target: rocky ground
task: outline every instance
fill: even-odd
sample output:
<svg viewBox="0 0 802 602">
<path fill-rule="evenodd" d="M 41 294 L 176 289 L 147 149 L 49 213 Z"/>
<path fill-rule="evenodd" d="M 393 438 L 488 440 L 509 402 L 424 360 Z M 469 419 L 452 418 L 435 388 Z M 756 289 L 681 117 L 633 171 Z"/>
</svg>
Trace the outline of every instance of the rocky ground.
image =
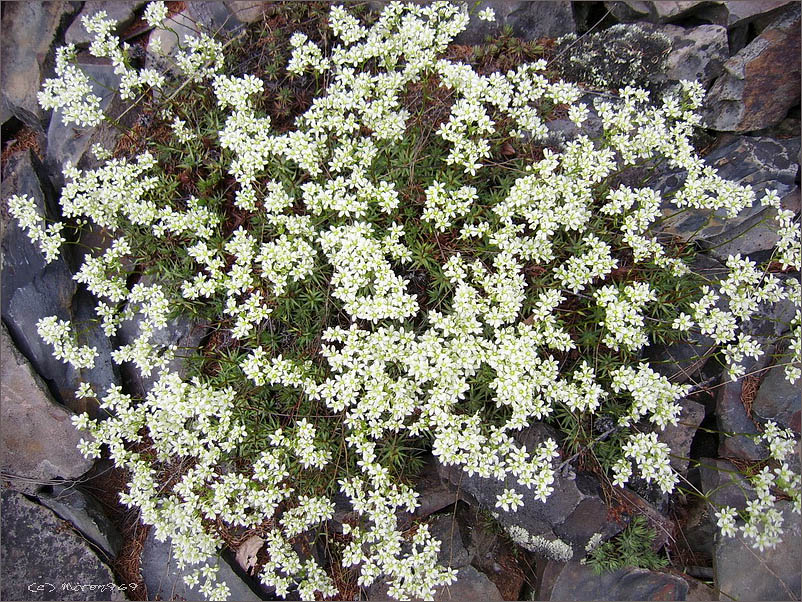
<svg viewBox="0 0 802 602">
<path fill-rule="evenodd" d="M 146 385 L 117 370 L 103 350 L 111 347 L 100 331 L 91 333 L 104 361 L 80 372 L 55 360 L 36 334 L 35 322 L 48 315 L 84 320 L 93 312 L 91 298 L 72 281 L 76 258 L 68 255 L 49 265 L 11 219 L 2 203 L 2 409 L 2 600 L 199 599 L 199 593 L 186 587 L 170 558 L 169 545 L 157 541 L 114 498 L 125 481 L 102 461 L 93 465 L 75 450 L 79 436 L 70 423 L 70 414 L 93 409 L 73 395 L 79 383 L 88 381 L 97 391 L 118 383 L 135 392 Z M 637 485 L 612 501 L 597 478 L 575 463 L 566 464 L 547 503 L 489 517 L 503 484 L 454 472 L 430 459 L 418 484 L 422 505 L 414 519 L 430 518 L 433 531 L 444 542 L 440 560 L 458 569 L 458 581 L 436 599 L 483 600 L 631 600 L 800 599 L 800 516 L 788 514 L 789 531 L 780 547 L 758 554 L 736 540 L 718 538 L 713 520 L 702 505 L 680 497 L 665 498 Z M 641 55 L 661 32 L 670 41 L 654 51 L 666 61 L 662 70 L 641 64 L 643 84 L 657 89 L 681 78 L 699 78 L 709 91 L 704 114 L 708 127 L 705 160 L 725 177 L 756 189 L 776 188 L 785 207 L 800 212 L 800 3 L 783 0 L 723 1 L 528 2 L 516 0 L 482 0 L 496 10 L 497 24 L 476 23 L 456 41 L 461 44 L 478 44 L 499 25 L 509 25 L 520 39 L 534 40 L 590 31 L 563 59 L 566 75 L 582 66 L 582 53 L 607 52 L 614 40 L 624 40 Z M 44 79 L 53 75 L 54 48 L 65 43 L 87 44 L 89 38 L 78 17 L 102 9 L 119 21 L 123 37 L 141 41 L 159 34 L 141 28 L 142 1 L 70 1 L 2 3 L 2 198 L 17 194 L 34 196 L 42 213 L 55 214 L 64 162 L 92 168 L 91 144 L 100 140 L 111 148 L 119 135 L 107 126 L 78 131 L 38 108 L 36 93 Z M 751 490 L 724 471 L 766 458 L 768 452 L 743 436 L 719 440 L 714 431 L 755 433 L 761 421 L 771 420 L 800 433 L 800 392 L 776 370 L 761 371 L 737 384 L 721 385 L 721 368 L 706 360 L 712 342 L 702 337 L 691 344 L 649 349 L 667 376 L 700 384 L 685 401 L 681 423 L 660 435 L 675 453 L 695 462 L 677 461 L 675 468 L 719 503 L 744 504 Z M 768 258 L 778 236 L 764 221 L 766 210 L 748 209 L 732 220 L 696 210 L 665 226 L 673 235 L 697 240 L 708 251 L 699 258 L 698 270 L 714 270 L 727 255 L 739 252 L 759 261 Z M 672 563 L 664 572 L 627 568 L 599 576 L 579 562 L 593 534 L 615 535 L 633 514 L 645 514 L 658 529 L 655 547 L 664 547 Z M 180 22 L 196 21 L 234 36 L 239 28 L 262 19 L 263 6 L 247 1 L 168 3 Z M 273 599 L 248 576 L 249 554 L 260 542 L 237 541 L 218 562 L 236 600 Z M 775 325 L 790 309 L 780 306 L 753 327 L 771 356 L 779 333 Z M 161 334 L 168 341 L 197 347 L 203 333 L 197 325 L 175 322 Z M 86 68 L 100 84 L 114 84 L 111 66 L 86 63 Z M 349 589 L 352 598 L 384 599 L 381 581 L 364 591 Z M 668 189 L 679 174 L 657 173 L 651 183 Z M 520 435 L 530 442 L 546 435 L 548 428 L 538 424 Z M 570 121 L 549 124 L 556 138 L 569 129 Z M 334 534 L 349 510 L 344 505 L 330 525 Z M 114 100 L 108 93 L 102 102 L 114 112 Z M 771 368 L 764 360 L 749 371 Z"/>
</svg>

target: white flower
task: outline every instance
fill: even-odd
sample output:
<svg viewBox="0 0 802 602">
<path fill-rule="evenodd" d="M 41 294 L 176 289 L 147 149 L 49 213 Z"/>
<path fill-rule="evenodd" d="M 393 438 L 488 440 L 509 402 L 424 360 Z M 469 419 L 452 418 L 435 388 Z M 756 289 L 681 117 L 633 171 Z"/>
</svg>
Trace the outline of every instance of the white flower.
<svg viewBox="0 0 802 602">
<path fill-rule="evenodd" d="M 495 22 L 495 12 L 492 7 L 488 7 L 478 13 L 478 19 L 489 22 Z"/>
</svg>

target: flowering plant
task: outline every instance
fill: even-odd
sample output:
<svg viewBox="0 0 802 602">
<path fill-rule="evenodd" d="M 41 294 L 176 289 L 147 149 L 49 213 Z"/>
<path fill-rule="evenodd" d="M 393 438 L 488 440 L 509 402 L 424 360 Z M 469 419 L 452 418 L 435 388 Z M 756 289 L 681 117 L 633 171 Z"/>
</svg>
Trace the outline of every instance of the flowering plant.
<svg viewBox="0 0 802 602">
<path fill-rule="evenodd" d="M 295 585 L 304 599 L 337 594 L 331 576 L 312 558 L 302 559 L 290 543 L 334 516 L 334 492 L 345 494 L 360 521 L 344 524 L 343 566 L 360 565 L 360 586 L 384 575 L 393 598 L 431 597 L 435 587 L 453 582 L 455 571 L 435 564 L 439 544 L 423 525 L 410 537 L 398 527 L 397 510 L 414 511 L 418 495 L 403 477 L 415 464 L 408 451 L 428 447 L 441 464 L 516 484 L 499 495 L 496 507 L 507 511 L 544 501 L 552 494 L 559 443 L 551 438 L 532 450 L 520 445 L 514 435 L 535 421 L 566 420 L 592 444 L 592 420 L 606 415 L 630 430 L 615 458 L 604 466 L 616 486 L 626 484 L 634 469 L 668 493 L 679 481 L 655 432 L 675 423 L 690 386 L 671 382 L 644 359 L 643 350 L 655 340 L 680 341 L 694 331 L 710 335 L 720 346 L 734 378 L 743 374 L 742 361 L 762 351 L 744 328 L 762 303 L 794 302 L 788 379 L 798 378 L 802 321 L 799 280 L 781 278 L 744 257 L 730 257 L 727 276 L 715 281 L 691 271 L 692 247 L 656 234 L 666 198 L 678 207 L 718 210 L 733 216 L 756 201 L 775 208 L 781 237 L 774 260 L 800 271 L 800 232 L 772 190 L 759 199 L 751 188 L 724 181 L 698 157 L 690 140 L 703 94 L 700 84 L 684 81 L 660 100 L 630 86 L 593 105 L 605 133 L 596 141 L 581 132 L 590 112 L 577 85 L 548 79 L 543 59 L 484 76 L 468 65 L 445 58 L 450 42 L 468 25 L 468 13 L 443 1 L 424 6 L 390 3 L 369 27 L 340 6 L 331 6 L 327 24 L 336 41 L 329 47 L 300 31 L 290 37 L 285 81 L 315 81 L 316 96 L 280 129 L 265 109 L 270 93 L 261 77 L 228 74 L 221 43 L 204 34 L 182 40 L 172 66 L 183 84 L 168 98 L 171 76 L 133 67 L 112 33 L 114 24 L 101 12 L 85 21 L 96 37 L 89 52 L 113 60 L 124 98 L 160 89 L 159 118 L 166 134 L 141 152 L 113 158 L 94 170 L 66 166 L 61 214 L 72 227 L 91 223 L 113 234 L 115 243 L 87 257 L 75 278 L 98 298 L 98 317 L 108 337 L 138 316 L 138 338 L 116 349 L 112 358 L 156 377 L 142 399 L 115 387 L 97 392 L 83 386 L 79 395 L 98 398 L 106 420 L 77 416 L 76 425 L 92 434 L 81 450 L 91 458 L 105 453 L 132 476 L 121 501 L 138 509 L 160 539 L 170 538 L 179 563 L 202 564 L 188 579 L 214 600 L 228 594 L 207 562 L 223 544 L 213 525 L 261 531 L 269 558 L 259 577 L 283 596 Z M 761 496 L 749 509 L 744 532 L 763 547 L 778 540 L 781 515 L 769 511 L 779 489 L 800 508 L 800 478 L 785 462 L 795 440 L 770 422 L 763 434 L 779 466 L 755 477 Z M 79 124 L 92 125 L 103 117 L 69 47 L 58 54 L 57 79 L 47 81 L 40 102 Z M 161 346 L 154 335 L 176 311 L 207 322 L 228 337 L 227 345 L 207 345 L 191 362 L 187 378 L 170 367 L 179 349 Z M 669 193 L 615 184 L 622 170 L 658 162 L 687 173 L 680 189 Z M 38 328 L 60 359 L 90 367 L 96 354 L 64 323 L 48 317 Z M 30 199 L 14 197 L 9 208 L 50 259 L 65 241 L 62 223 L 44 227 Z M 565 110 L 579 132 L 561 146 L 549 145 L 547 121 L 556 110 Z M 162 2 L 145 9 L 149 23 L 170 22 Z M 718 522 L 725 534 L 734 530 L 734 510 L 724 508 Z M 186 181 L 176 164 L 197 169 L 198 181 Z M 152 276 L 131 286 L 132 276 Z"/>
</svg>

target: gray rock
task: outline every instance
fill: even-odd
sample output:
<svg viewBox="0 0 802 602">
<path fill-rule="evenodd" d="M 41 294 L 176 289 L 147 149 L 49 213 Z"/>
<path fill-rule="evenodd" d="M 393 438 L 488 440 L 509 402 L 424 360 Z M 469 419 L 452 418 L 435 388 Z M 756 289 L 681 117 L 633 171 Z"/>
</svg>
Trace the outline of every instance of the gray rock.
<svg viewBox="0 0 802 602">
<path fill-rule="evenodd" d="M 790 428 L 796 432 L 800 433 L 800 412 L 802 408 L 802 393 L 799 388 L 802 383 L 799 379 L 793 384 L 786 379 L 784 369 L 780 367 L 774 367 L 764 376 L 752 405 L 752 412 L 755 417 L 761 420 L 771 420 L 784 428 Z"/>
<path fill-rule="evenodd" d="M 43 114 L 37 99 L 43 76 L 43 64 L 52 44 L 61 21 L 64 15 L 73 11 L 73 4 L 60 0 L 52 2 L 15 2 L 5 4 L 3 14 L 3 35 L 0 44 L 0 54 L 3 58 L 0 68 L 0 123 L 5 123 L 12 115 L 34 127 L 41 128 L 39 121 Z"/>
<path fill-rule="evenodd" d="M 117 587 L 113 573 L 95 554 L 85 540 L 73 531 L 68 524 L 60 520 L 49 510 L 30 501 L 21 493 L 11 490 L 2 490 L 2 541 L 3 579 L 0 585 L 0 599 L 10 600 L 126 600 L 124 593 Z"/>
<path fill-rule="evenodd" d="M 705 21 L 709 23 L 724 26 L 730 29 L 740 26 L 744 26 L 792 2 L 789 0 L 725 0 L 709 1 L 625 0 L 623 1 L 605 1 L 605 6 L 617 20 L 625 22 L 645 20 L 655 23 L 664 23 L 676 21 L 691 17 L 696 21 Z"/>
<path fill-rule="evenodd" d="M 781 501 L 776 504 L 781 511 L 784 519 L 782 541 L 773 548 L 768 548 L 762 551 L 749 547 L 740 536 L 727 538 L 718 536 L 715 546 L 714 566 L 716 587 L 720 592 L 719 600 L 799 600 L 801 592 L 800 582 L 801 576 L 799 559 L 802 530 L 800 526 L 800 516 L 792 511 L 792 502 Z"/>
<path fill-rule="evenodd" d="M 92 462 L 84 458 L 77 448 L 81 436 L 71 424 L 71 413 L 52 400 L 45 385 L 14 346 L 4 326 L 0 330 L 2 389 L 0 393 L 3 436 L 0 442 L 3 471 L 10 475 L 17 475 L 19 479 L 11 479 L 17 489 L 32 492 L 40 485 L 45 484 L 57 477 L 68 479 L 75 479 L 91 468 Z"/>
<path fill-rule="evenodd" d="M 441 546 L 438 556 L 438 563 L 445 567 L 460 568 L 469 565 L 471 561 L 472 556 L 466 548 L 463 541 L 459 522 L 454 514 L 449 513 L 435 517 L 430 523 L 430 531 L 433 536 L 441 542 Z"/>
<path fill-rule="evenodd" d="M 714 130 L 741 132 L 763 129 L 779 123 L 800 99 L 800 3 L 793 3 L 755 39 L 724 64 L 725 73 L 714 84 L 707 97 L 703 114 L 706 126 Z"/>
<path fill-rule="evenodd" d="M 136 11 L 146 4 L 146 0 L 89 0 L 84 3 L 81 12 L 65 32 L 65 43 L 80 46 L 87 46 L 92 41 L 94 34 L 90 34 L 85 28 L 81 20 L 85 16 L 91 16 L 101 11 L 105 11 L 108 18 L 117 22 L 117 26 L 114 31 L 118 34 L 134 21 Z"/>
<path fill-rule="evenodd" d="M 503 481 L 464 473 L 457 467 L 440 465 L 441 476 L 459 487 L 470 503 L 490 510 L 516 543 L 527 550 L 565 561 L 571 559 L 576 554 L 583 555 L 585 546 L 594 534 L 600 533 L 605 539 L 620 531 L 623 526 L 607 519 L 605 506 L 601 499 L 598 482 L 591 475 L 556 474 L 552 493 L 544 503 L 525 495 L 523 507 L 519 507 L 515 513 L 496 509 L 497 496 L 508 488 L 515 488 L 525 493 L 529 490 L 524 486 L 518 485 L 512 476 Z M 553 431 L 540 422 L 522 432 L 520 440 L 530 450 L 535 449 L 538 443 L 553 435 Z"/>
<path fill-rule="evenodd" d="M 711 255 L 723 261 L 729 256 L 739 254 L 743 257 L 749 257 L 759 262 L 768 257 L 779 240 L 778 227 L 776 220 L 776 210 L 770 207 L 761 210 L 738 224 L 728 228 L 722 233 L 701 242 L 702 246 L 708 248 Z M 781 199 L 782 208 L 798 213 L 799 209 L 800 193 L 799 188 L 795 188 L 792 192 Z"/>
<path fill-rule="evenodd" d="M 719 448 L 719 455 L 723 457 L 736 456 L 745 460 L 756 461 L 768 458 L 769 452 L 765 447 L 757 443 L 754 436 L 759 432 L 753 419 L 749 417 L 741 397 L 742 391 L 742 380 L 726 382 L 719 387 L 716 402 L 716 413 L 717 427 L 721 433 Z M 728 381 L 726 371 L 722 379 Z"/>
<path fill-rule="evenodd" d="M 73 527 L 105 554 L 106 560 L 113 560 L 119 554 L 122 544 L 122 539 L 120 534 L 103 511 L 101 507 L 96 501 L 74 484 L 57 484 L 52 487 L 52 491 L 43 490 L 38 492 L 37 496 L 40 502 L 49 508 L 61 518 L 71 523 Z"/>
<path fill-rule="evenodd" d="M 639 24 L 641 28 L 660 32 L 671 39 L 671 50 L 666 58 L 666 78 L 671 81 L 690 80 L 697 80 L 706 86 L 722 73 L 724 63 L 729 57 L 727 29 L 719 25 L 703 25 L 686 29 L 675 25 L 650 26 L 646 24 Z"/>
<path fill-rule="evenodd" d="M 590 566 L 581 564 L 577 561 L 571 561 L 561 567 L 557 565 L 553 567 L 548 578 L 541 584 L 537 599 L 561 601 L 604 600 L 685 600 L 688 592 L 688 583 L 678 576 L 636 568 L 623 568 L 614 572 L 595 575 Z"/>
<path fill-rule="evenodd" d="M 577 31 L 570 2 L 565 1 L 541 2 L 531 2 L 519 0 L 483 0 L 477 4 L 470 4 L 469 8 L 474 12 L 467 29 L 455 38 L 456 44 L 483 44 L 486 36 L 496 36 L 503 26 L 510 26 L 515 36 L 527 41 L 533 41 L 543 37 L 554 38 Z M 489 7 L 495 11 L 495 22 L 481 21 L 475 14 Z"/>
<path fill-rule="evenodd" d="M 200 31 L 217 38 L 236 35 L 244 29 L 244 25 L 237 17 L 234 11 L 227 3 L 216 1 L 194 1 L 188 3 L 185 9 L 181 12 L 171 16 L 165 21 L 166 28 L 156 28 L 151 32 L 148 42 L 148 54 L 146 58 L 146 66 L 169 70 L 177 74 L 171 62 L 163 58 L 175 55 L 178 50 L 178 41 L 182 43 L 187 36 L 197 37 Z M 160 48 L 163 56 L 159 56 L 155 52 L 156 43 Z"/>
<path fill-rule="evenodd" d="M 748 500 L 754 500 L 756 496 L 752 487 L 746 480 L 738 469 L 729 461 L 702 457 L 699 461 L 699 472 L 701 480 L 701 488 L 706 497 L 714 507 L 730 506 L 739 510 L 744 508 Z"/>
<path fill-rule="evenodd" d="M 65 124 L 60 112 L 55 112 L 51 120 L 47 134 L 47 154 L 45 162 L 54 183 L 60 188 L 64 183 L 63 168 L 67 162 L 82 169 L 95 167 L 100 164 L 89 151 L 91 145 L 97 143 L 108 149 L 113 149 L 120 133 L 106 121 L 94 127 L 80 128 L 73 123 Z M 116 116 L 121 113 L 122 103 L 116 94 L 120 81 L 111 64 L 79 63 L 79 66 L 90 79 L 93 93 L 101 99 L 100 107 L 108 115 Z M 132 111 L 127 117 L 133 118 Z"/>
<path fill-rule="evenodd" d="M 687 398 L 679 402 L 682 407 L 682 411 L 677 425 L 668 425 L 663 431 L 658 433 L 658 439 L 669 446 L 672 456 L 670 461 L 672 468 L 684 476 L 687 472 L 692 441 L 698 428 L 705 416 L 705 409 L 703 405 Z"/>
<path fill-rule="evenodd" d="M 164 328 L 155 329 L 152 338 L 154 346 L 165 348 L 175 344 L 178 348 L 173 359 L 167 364 L 170 372 L 178 372 L 182 377 L 186 376 L 188 368 L 186 358 L 196 352 L 208 328 L 193 321 L 182 315 L 169 320 Z M 159 371 L 155 370 L 148 376 L 142 376 L 136 367 L 125 363 L 122 367 L 123 376 L 128 387 L 135 396 L 143 397 L 159 379 Z M 117 333 L 117 340 L 120 346 L 133 343 L 140 333 L 140 325 L 144 318 L 141 313 L 137 313 L 132 320 L 123 321 Z M 147 286 L 153 283 L 152 277 L 144 276 L 139 282 Z"/>
<path fill-rule="evenodd" d="M 759 202 L 767 189 L 775 189 L 782 198 L 792 194 L 796 187 L 795 180 L 798 169 L 799 138 L 780 140 L 762 137 L 737 136 L 724 139 L 721 145 L 710 153 L 705 159 L 706 164 L 714 168 L 723 179 L 750 186 L 755 191 L 757 202 L 751 207 L 746 208 L 733 218 L 728 217 L 725 211 L 687 209 L 675 218 L 669 217 L 661 223 L 661 229 L 686 241 L 695 240 L 708 247 L 714 246 L 713 241 L 722 242 L 717 236 L 736 231 L 742 224 L 746 227 L 765 218 L 765 209 Z M 665 193 L 679 188 L 685 180 L 684 173 L 672 172 L 658 175 L 650 185 Z M 678 208 L 667 200 L 661 206 L 664 216 L 672 216 Z M 792 203 L 793 199 L 789 197 L 786 203 Z M 727 239 L 736 240 L 732 234 Z"/>
<path fill-rule="evenodd" d="M 424 466 L 415 479 L 415 489 L 419 495 L 418 499 L 419 507 L 411 514 L 411 519 L 425 518 L 457 502 L 460 498 L 458 490 L 451 483 L 441 479 L 438 473 L 438 464 L 433 456 L 427 456 Z"/>
<path fill-rule="evenodd" d="M 176 599 L 197 600 L 207 600 L 200 591 L 198 586 L 191 588 L 186 585 L 183 578 L 200 566 L 189 566 L 182 569 L 178 568 L 172 554 L 170 542 L 159 542 L 155 536 L 155 530 L 151 529 L 143 547 L 141 558 L 141 571 L 150 599 L 172 600 Z M 260 599 L 232 569 L 225 560 L 219 558 L 211 565 L 219 567 L 217 574 L 217 581 L 228 585 L 230 592 L 229 599 L 247 602 L 255 602 Z"/>
<path fill-rule="evenodd" d="M 52 358 L 52 349 L 39 338 L 35 326 L 39 319 L 52 315 L 68 320 L 71 316 L 71 302 L 76 286 L 67 262 L 63 256 L 47 265 L 44 255 L 9 215 L 7 205 L 3 202 L 0 212 L 3 224 L 2 247 L 2 299 L 1 303 L 3 320 L 8 326 L 12 337 L 25 356 L 32 361 L 37 371 L 57 393 L 59 401 L 63 401 L 60 383 L 67 383 L 70 369 L 63 363 Z M 55 214 L 55 195 L 40 163 L 32 152 L 28 151 L 12 158 L 6 166 L 3 184 L 4 199 L 16 194 L 33 198 L 40 215 L 52 219 Z"/>
<path fill-rule="evenodd" d="M 227 6 L 240 22 L 245 23 L 253 23 L 261 20 L 265 12 L 269 5 L 269 3 L 262 0 L 226 0 Z"/>
<path fill-rule="evenodd" d="M 665 71 L 667 67 L 667 59 L 671 46 L 671 38 L 657 29 L 636 25 L 616 24 L 606 29 L 585 35 L 575 40 L 568 37 L 555 46 L 555 65 L 565 79 L 598 87 L 616 89 L 629 85 L 651 89 L 665 81 Z"/>
</svg>

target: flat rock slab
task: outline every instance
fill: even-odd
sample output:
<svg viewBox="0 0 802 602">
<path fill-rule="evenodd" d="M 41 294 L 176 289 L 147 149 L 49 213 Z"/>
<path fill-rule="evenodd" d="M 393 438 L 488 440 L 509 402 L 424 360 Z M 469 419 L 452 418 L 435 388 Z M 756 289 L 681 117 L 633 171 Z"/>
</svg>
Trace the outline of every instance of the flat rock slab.
<svg viewBox="0 0 802 602">
<path fill-rule="evenodd" d="M 49 510 L 30 501 L 21 493 L 5 489 L 2 493 L 2 541 L 0 551 L 2 555 L 3 579 L 0 585 L 0 599 L 9 600 L 125 600 L 126 596 L 116 584 L 112 570 L 100 560 L 84 539 L 72 530 L 69 524 L 59 519 Z"/>
<path fill-rule="evenodd" d="M 584 555 L 584 548 L 594 535 L 600 535 L 606 539 L 619 532 L 623 526 L 607 518 L 606 504 L 601 500 L 598 482 L 590 475 L 556 474 L 552 493 L 545 502 L 537 501 L 526 486 L 518 484 L 512 476 L 505 481 L 466 474 L 458 467 L 441 465 L 440 470 L 443 477 L 459 488 L 470 502 L 491 512 L 518 545 L 532 552 L 563 561 Z M 520 440 L 529 450 L 536 449 L 538 445 L 554 433 L 546 425 L 539 423 L 520 433 Z M 524 495 L 524 505 L 513 512 L 496 509 L 497 496 L 505 489 L 513 487 Z"/>
<path fill-rule="evenodd" d="M 690 399 L 684 399 L 679 402 L 682 409 L 677 425 L 669 425 L 662 431 L 658 431 L 658 439 L 669 446 L 671 453 L 670 463 L 673 469 L 682 474 L 686 474 L 688 466 L 692 441 L 699 427 L 705 416 L 705 407 L 701 404 Z"/>
<path fill-rule="evenodd" d="M 14 346 L 4 326 L 0 326 L 0 380 L 2 384 L 0 391 L 0 414 L 2 418 L 3 433 L 0 443 L 3 471 L 22 478 L 12 480 L 16 488 L 34 492 L 38 486 L 55 478 L 74 479 L 90 469 L 93 462 L 84 458 L 77 448 L 81 436 L 72 425 L 70 412 L 52 400 L 45 385 Z"/>
<path fill-rule="evenodd" d="M 527 41 L 533 41 L 543 37 L 555 38 L 577 30 L 570 1 L 534 2 L 523 0 L 484 0 L 471 7 L 475 12 L 467 29 L 455 38 L 456 44 L 483 44 L 486 36 L 497 37 L 503 26 L 510 26 L 515 36 Z M 480 11 L 489 7 L 495 11 L 495 22 L 483 21 L 474 16 Z"/>
<path fill-rule="evenodd" d="M 678 576 L 636 568 L 623 568 L 614 572 L 595 575 L 590 566 L 584 565 L 577 561 L 572 561 L 551 571 L 550 581 L 542 584 L 538 599 L 568 602 L 594 600 L 639 600 L 643 601 L 660 600 L 685 600 L 688 593 L 688 583 Z"/>
<path fill-rule="evenodd" d="M 752 404 L 752 414 L 763 420 L 771 420 L 784 428 L 789 428 L 800 434 L 800 411 L 802 407 L 802 382 L 799 378 L 792 384 L 786 379 L 783 367 L 774 367 L 766 374 L 761 383 L 756 396 Z"/>
<path fill-rule="evenodd" d="M 37 95 L 42 82 L 42 65 L 53 41 L 63 16 L 74 11 L 72 3 L 61 0 L 49 2 L 5 2 L 3 13 L 3 35 L 0 41 L 0 52 L 3 58 L 0 73 L 0 123 L 4 123 L 13 115 L 32 126 L 41 128 L 39 121 L 42 116 L 42 110 L 38 103 Z"/>
<path fill-rule="evenodd" d="M 122 30 L 134 21 L 136 11 L 146 4 L 146 0 L 87 0 L 83 5 L 81 12 L 65 32 L 65 43 L 80 46 L 86 46 L 92 41 L 94 34 L 90 34 L 83 25 L 81 18 L 85 16 L 91 16 L 101 11 L 105 11 L 108 18 L 117 22 L 117 26 L 114 31 L 119 34 Z"/>
<path fill-rule="evenodd" d="M 719 600 L 799 600 L 802 593 L 800 584 L 802 573 L 800 566 L 801 540 L 800 516 L 793 512 L 791 502 L 778 502 L 778 507 L 781 511 L 784 519 L 782 541 L 773 548 L 760 551 L 746 545 L 740 535 L 729 538 L 717 537 L 714 560 L 715 579 L 716 587 L 720 591 Z"/>
<path fill-rule="evenodd" d="M 179 569 L 172 555 L 170 542 L 159 542 L 155 536 L 155 530 L 151 529 L 144 545 L 141 557 L 141 572 L 147 588 L 149 599 L 174 600 L 206 600 L 198 586 L 190 588 L 184 583 L 184 577 L 198 567 L 194 566 Z M 217 575 L 217 580 L 228 585 L 230 592 L 229 600 L 249 602 L 256 602 L 260 599 L 231 568 L 224 560 L 218 558 L 216 564 L 219 568 Z"/>
<path fill-rule="evenodd" d="M 715 169 L 721 178 L 751 187 L 755 191 L 756 201 L 753 206 L 744 208 L 737 216 L 730 218 L 724 210 L 688 209 L 676 217 L 667 217 L 661 225 L 662 230 L 685 240 L 714 241 L 723 242 L 715 238 L 737 228 L 743 224 L 747 227 L 765 218 L 765 208 L 759 203 L 766 190 L 775 189 L 782 198 L 790 194 L 796 189 L 795 180 L 798 168 L 799 138 L 778 140 L 767 137 L 734 136 L 726 139 L 705 158 L 705 163 Z M 664 193 L 678 189 L 684 184 L 685 172 L 671 172 L 658 175 L 650 186 Z M 673 215 L 679 208 L 665 200 L 661 208 L 664 216 Z"/>
<path fill-rule="evenodd" d="M 724 74 L 715 82 L 706 99 L 704 118 L 707 127 L 714 130 L 741 132 L 758 130 L 778 124 L 800 99 L 800 3 L 793 3 L 756 38 L 724 64 Z"/>
</svg>

